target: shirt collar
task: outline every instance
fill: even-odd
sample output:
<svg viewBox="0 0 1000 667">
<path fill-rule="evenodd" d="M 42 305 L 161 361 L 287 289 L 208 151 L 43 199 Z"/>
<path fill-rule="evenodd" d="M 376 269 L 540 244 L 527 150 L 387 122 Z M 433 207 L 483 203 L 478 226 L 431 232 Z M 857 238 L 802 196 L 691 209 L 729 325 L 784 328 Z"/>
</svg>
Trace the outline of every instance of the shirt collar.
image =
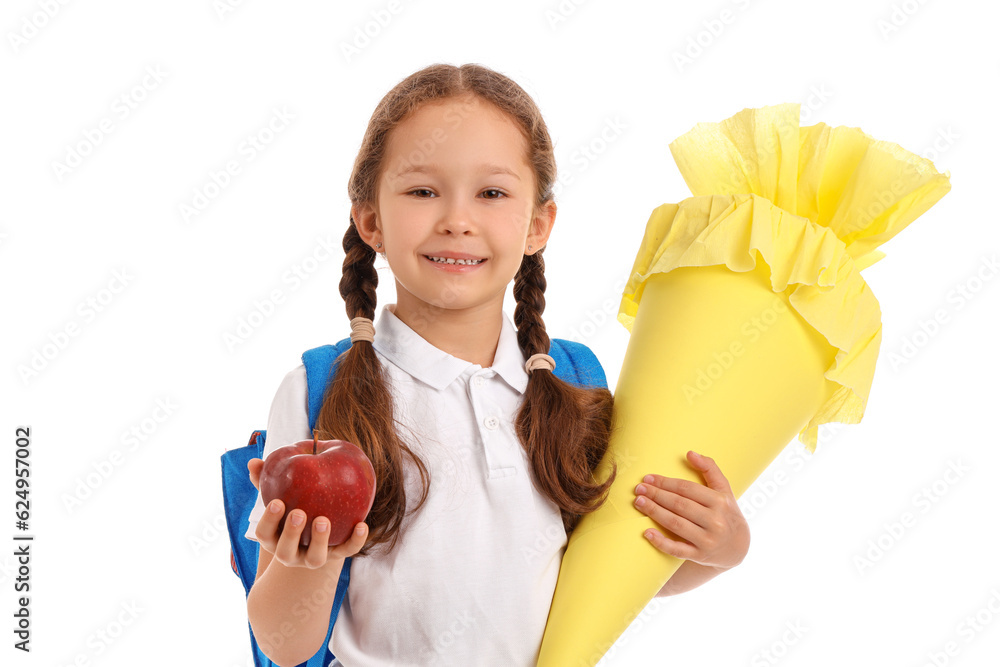
<svg viewBox="0 0 1000 667">
<path fill-rule="evenodd" d="M 387 305 L 383 305 L 375 329 L 373 347 L 388 360 L 417 379 L 439 390 L 443 390 L 467 370 L 478 365 L 456 357 L 432 345 L 391 312 Z M 523 394 L 527 388 L 528 376 L 524 366 L 525 360 L 518 344 L 516 328 L 506 312 L 502 311 L 502 325 L 497 349 L 492 367 L 512 388 Z"/>
</svg>

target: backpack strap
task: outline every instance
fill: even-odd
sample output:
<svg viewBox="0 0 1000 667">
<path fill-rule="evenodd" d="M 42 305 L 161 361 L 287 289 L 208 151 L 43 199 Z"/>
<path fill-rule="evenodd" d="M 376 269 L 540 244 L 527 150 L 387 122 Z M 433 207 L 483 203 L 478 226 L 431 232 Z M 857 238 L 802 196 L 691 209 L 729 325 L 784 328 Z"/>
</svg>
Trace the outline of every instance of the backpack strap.
<svg viewBox="0 0 1000 667">
<path fill-rule="evenodd" d="M 348 337 L 341 340 L 334 345 L 325 345 L 308 350 L 302 354 L 302 360 L 306 369 L 307 379 L 307 391 L 308 415 L 310 431 L 314 429 L 328 384 L 335 374 L 339 365 L 338 358 L 353 345 Z"/>
</svg>

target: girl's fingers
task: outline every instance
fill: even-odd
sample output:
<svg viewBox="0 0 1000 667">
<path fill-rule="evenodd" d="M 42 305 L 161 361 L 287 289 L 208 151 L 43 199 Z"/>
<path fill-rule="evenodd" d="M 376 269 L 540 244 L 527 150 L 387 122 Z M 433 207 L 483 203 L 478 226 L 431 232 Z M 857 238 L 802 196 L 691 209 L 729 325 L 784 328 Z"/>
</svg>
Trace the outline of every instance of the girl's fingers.
<svg viewBox="0 0 1000 667">
<path fill-rule="evenodd" d="M 321 517 L 316 518 L 312 523 L 310 542 L 306 552 L 304 560 L 307 567 L 315 569 L 321 567 L 326 563 L 329 549 L 329 537 L 330 521 L 325 517 Z"/>
<path fill-rule="evenodd" d="M 247 466 L 250 479 L 253 485 L 259 490 L 259 479 L 261 470 L 263 466 L 263 460 L 258 458 L 251 458 L 248 462 Z"/>
<path fill-rule="evenodd" d="M 638 496 L 636 504 L 637 509 L 663 527 L 678 536 L 692 543 L 697 544 L 704 533 L 701 527 L 687 518 L 674 512 L 660 500 L 653 500 L 647 496 Z M 693 507 L 703 508 L 692 501 L 674 496 L 680 501 L 686 502 Z M 660 496 L 672 495 L 661 491 Z M 637 502 L 640 498 L 644 500 L 641 504 Z"/>
<path fill-rule="evenodd" d="M 646 482 L 644 478 L 641 484 L 651 490 L 660 489 L 688 499 L 705 507 L 711 507 L 718 498 L 718 492 L 702 484 L 679 478 L 667 477 L 659 475 L 646 475 L 653 478 L 653 482 Z"/>
<path fill-rule="evenodd" d="M 707 486 L 720 492 L 732 495 L 732 491 L 727 479 L 713 459 L 694 452 L 690 450 L 688 458 L 697 469 L 701 471 L 706 481 Z"/>
<path fill-rule="evenodd" d="M 363 522 L 359 522 L 355 527 L 348 541 L 334 548 L 330 555 L 337 558 L 343 558 L 352 557 L 358 553 L 365 544 L 368 537 L 368 526 Z M 363 526 L 363 531 L 361 535 L 358 535 L 357 530 L 359 526 Z"/>
<path fill-rule="evenodd" d="M 287 516 L 274 553 L 275 557 L 283 564 L 287 566 L 294 566 L 299 555 L 299 544 L 301 535 L 305 526 L 305 513 L 299 509 L 293 509 Z"/>
<path fill-rule="evenodd" d="M 274 499 L 265 508 L 264 513 L 258 523 L 255 530 L 255 534 L 262 547 L 273 554 L 275 550 L 278 539 L 278 525 L 284 513 L 284 504 L 279 499 Z"/>
<path fill-rule="evenodd" d="M 690 560 L 698 555 L 697 549 L 691 545 L 673 540 L 666 537 L 658 531 L 649 528 L 644 534 L 647 540 L 660 551 L 666 554 L 685 560 Z"/>
<path fill-rule="evenodd" d="M 667 511 L 667 514 L 672 514 L 689 525 L 692 531 L 696 528 L 707 529 L 711 524 L 712 519 L 715 515 L 710 508 L 683 496 L 659 489 L 651 489 L 645 493 L 647 500 L 651 497 L 655 504 L 662 508 L 661 512 Z"/>
</svg>

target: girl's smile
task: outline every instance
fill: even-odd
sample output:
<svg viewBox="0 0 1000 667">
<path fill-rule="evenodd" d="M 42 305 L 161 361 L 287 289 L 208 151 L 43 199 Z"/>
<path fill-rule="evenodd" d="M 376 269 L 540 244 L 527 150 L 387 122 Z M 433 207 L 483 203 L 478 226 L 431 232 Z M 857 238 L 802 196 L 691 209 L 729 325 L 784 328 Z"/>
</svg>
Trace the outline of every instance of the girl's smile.
<svg viewBox="0 0 1000 667">
<path fill-rule="evenodd" d="M 447 261 L 436 261 L 430 258 L 430 256 L 424 255 L 424 259 L 431 264 L 437 269 L 452 273 L 470 273 L 476 270 L 489 260 L 483 259 L 475 264 L 451 262 Z M 471 260 L 460 260 L 463 262 Z"/>
</svg>

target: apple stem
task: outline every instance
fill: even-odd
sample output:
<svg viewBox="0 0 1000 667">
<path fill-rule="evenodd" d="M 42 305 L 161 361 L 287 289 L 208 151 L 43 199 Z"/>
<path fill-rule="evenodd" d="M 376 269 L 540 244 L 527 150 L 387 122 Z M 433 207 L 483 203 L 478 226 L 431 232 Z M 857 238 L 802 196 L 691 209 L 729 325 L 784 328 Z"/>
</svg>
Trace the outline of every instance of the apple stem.
<svg viewBox="0 0 1000 667">
<path fill-rule="evenodd" d="M 315 428 L 313 431 L 314 438 L 313 443 L 313 455 L 317 455 L 317 436 Z"/>
</svg>

